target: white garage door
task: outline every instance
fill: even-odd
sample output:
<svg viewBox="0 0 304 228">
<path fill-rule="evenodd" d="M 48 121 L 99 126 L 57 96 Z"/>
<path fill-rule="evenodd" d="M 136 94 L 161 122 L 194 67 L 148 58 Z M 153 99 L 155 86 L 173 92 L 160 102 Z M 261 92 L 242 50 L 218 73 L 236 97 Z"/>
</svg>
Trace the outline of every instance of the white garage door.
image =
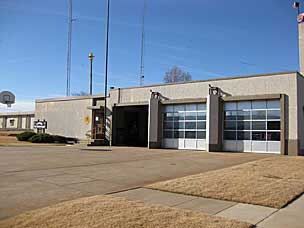
<svg viewBox="0 0 304 228">
<path fill-rule="evenodd" d="M 254 152 L 271 153 L 280 153 L 280 100 L 264 100 L 262 101 L 229 102 L 225 102 L 224 135 L 224 151 L 230 151 Z"/>
<path fill-rule="evenodd" d="M 163 117 L 163 136 L 162 145 L 164 148 L 187 149 L 202 150 L 206 150 L 206 104 L 189 104 L 187 105 L 168 105 L 164 106 Z"/>
</svg>

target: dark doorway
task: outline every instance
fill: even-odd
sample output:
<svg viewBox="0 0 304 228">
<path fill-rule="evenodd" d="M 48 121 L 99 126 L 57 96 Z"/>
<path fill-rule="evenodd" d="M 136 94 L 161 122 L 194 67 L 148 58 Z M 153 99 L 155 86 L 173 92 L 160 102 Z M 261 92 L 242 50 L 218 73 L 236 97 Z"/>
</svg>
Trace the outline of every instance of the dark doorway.
<svg viewBox="0 0 304 228">
<path fill-rule="evenodd" d="M 133 146 L 146 147 L 148 142 L 148 108 L 147 104 L 142 106 L 134 106 L 118 107 L 114 107 L 113 112 L 113 145 L 122 146 Z"/>
</svg>

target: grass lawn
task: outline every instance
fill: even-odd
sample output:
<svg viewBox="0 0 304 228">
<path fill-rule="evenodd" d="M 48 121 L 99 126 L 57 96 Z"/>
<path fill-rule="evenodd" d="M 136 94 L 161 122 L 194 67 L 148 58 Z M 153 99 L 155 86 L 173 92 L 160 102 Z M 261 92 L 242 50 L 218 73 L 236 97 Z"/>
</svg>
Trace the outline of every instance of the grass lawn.
<svg viewBox="0 0 304 228">
<path fill-rule="evenodd" d="M 166 227 L 177 228 L 195 228 L 199 227 L 210 228 L 248 228 L 253 226 L 247 223 L 230 220 L 219 217 L 206 215 L 204 214 L 166 207 L 152 206 L 147 206 L 139 202 L 133 202 L 120 198 L 105 196 L 93 196 L 95 197 L 83 198 L 32 211 L 6 220 L 0 221 L 0 228 L 28 228 L 37 227 L 41 228 L 48 227 L 56 228 L 77 227 L 88 227 L 92 228 L 96 227 L 119 228 L 144 228 Z"/>
<path fill-rule="evenodd" d="M 15 136 L 1 136 L 0 134 L 0 144 L 9 143 L 7 144 L 12 143 L 18 143 L 18 141 Z"/>
<path fill-rule="evenodd" d="M 184 194 L 209 198 L 239 202 L 277 208 L 281 208 L 300 195 L 304 192 L 304 157 L 298 157 L 276 156 L 228 168 L 208 172 L 199 174 L 157 183 L 147 186 L 148 188 Z"/>
</svg>

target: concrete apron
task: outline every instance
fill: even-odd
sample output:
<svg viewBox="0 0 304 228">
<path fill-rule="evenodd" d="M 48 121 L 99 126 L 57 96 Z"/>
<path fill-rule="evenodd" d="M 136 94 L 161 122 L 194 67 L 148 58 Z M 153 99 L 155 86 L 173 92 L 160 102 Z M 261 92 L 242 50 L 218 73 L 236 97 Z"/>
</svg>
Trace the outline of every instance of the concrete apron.
<svg viewBox="0 0 304 228">
<path fill-rule="evenodd" d="M 147 204 L 155 204 L 200 212 L 212 215 L 214 215 L 246 222 L 256 225 L 257 228 L 302 228 L 304 223 L 304 217 L 300 214 L 304 209 L 304 196 L 302 196 L 285 208 L 279 210 L 279 209 L 255 205 L 205 198 L 167 192 L 143 188 L 139 188 L 131 190 L 111 194 L 112 196 L 121 197 L 131 200 L 141 201 Z"/>
</svg>

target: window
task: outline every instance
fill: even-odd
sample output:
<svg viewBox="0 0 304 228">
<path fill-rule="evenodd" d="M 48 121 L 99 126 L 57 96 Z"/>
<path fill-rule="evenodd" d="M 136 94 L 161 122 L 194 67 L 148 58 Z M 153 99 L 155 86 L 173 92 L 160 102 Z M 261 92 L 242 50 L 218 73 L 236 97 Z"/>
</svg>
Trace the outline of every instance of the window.
<svg viewBox="0 0 304 228">
<path fill-rule="evenodd" d="M 248 110 L 246 111 L 238 111 L 237 114 L 237 119 L 240 120 L 250 120 L 251 118 L 250 111 Z"/>
<path fill-rule="evenodd" d="M 252 121 L 252 130 L 266 130 L 266 121 Z"/>
<path fill-rule="evenodd" d="M 252 119 L 255 120 L 265 120 L 266 118 L 266 110 L 262 110 L 254 111 L 253 109 L 252 114 Z"/>
<path fill-rule="evenodd" d="M 9 123 L 12 128 L 15 124 L 15 120 L 14 119 L 10 119 L 9 122 Z"/>
<path fill-rule="evenodd" d="M 194 139 L 196 138 L 196 132 L 194 131 L 186 131 L 185 134 L 185 138 Z"/>
<path fill-rule="evenodd" d="M 280 119 L 280 110 L 268 110 L 267 113 L 267 119 Z"/>
<path fill-rule="evenodd" d="M 225 130 L 236 130 L 236 121 L 225 121 Z"/>
<path fill-rule="evenodd" d="M 280 121 L 268 121 L 267 124 L 267 129 L 270 130 L 280 130 Z"/>
<path fill-rule="evenodd" d="M 164 130 L 164 137 L 167 138 L 173 138 L 173 132 L 172 131 Z"/>
<path fill-rule="evenodd" d="M 259 141 L 266 141 L 266 132 L 254 132 L 256 131 L 252 132 L 252 140 Z"/>
<path fill-rule="evenodd" d="M 238 131 L 237 134 L 237 140 L 250 140 L 251 138 L 251 132 L 249 131 Z"/>
<path fill-rule="evenodd" d="M 280 132 L 268 132 L 267 135 L 267 140 L 270 141 L 280 141 Z"/>
<path fill-rule="evenodd" d="M 265 141 L 280 141 L 280 124 L 281 126 L 280 117 L 281 116 L 280 109 L 280 100 L 266 100 L 264 101 L 254 101 L 232 102 L 225 102 L 224 123 L 224 140 L 242 140 Z"/>
<path fill-rule="evenodd" d="M 197 131 L 197 138 L 200 139 L 206 139 L 206 131 Z"/>
<path fill-rule="evenodd" d="M 184 135 L 184 131 L 174 131 L 174 138 L 184 138 L 185 136 Z"/>
<path fill-rule="evenodd" d="M 236 113 L 238 112 L 234 111 L 228 111 L 226 112 L 225 113 L 225 120 L 236 120 L 236 115 L 237 117 Z"/>
<path fill-rule="evenodd" d="M 224 138 L 227 140 L 236 140 L 236 131 L 225 131 L 224 134 Z"/>
<path fill-rule="evenodd" d="M 251 122 L 249 121 L 238 121 L 236 122 L 237 126 L 237 130 L 251 130 Z"/>
<path fill-rule="evenodd" d="M 163 138 L 190 139 L 206 139 L 206 104 L 192 104 L 190 105 L 167 105 L 164 107 L 163 120 Z"/>
</svg>

